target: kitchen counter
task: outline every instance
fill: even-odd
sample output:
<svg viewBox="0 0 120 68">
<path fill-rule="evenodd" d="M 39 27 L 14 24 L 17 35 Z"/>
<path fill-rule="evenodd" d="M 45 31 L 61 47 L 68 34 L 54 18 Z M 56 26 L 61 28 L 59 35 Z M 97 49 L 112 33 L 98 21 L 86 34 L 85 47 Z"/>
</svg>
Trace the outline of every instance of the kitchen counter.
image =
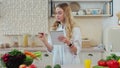
<svg viewBox="0 0 120 68">
<path fill-rule="evenodd" d="M 61 68 L 85 68 L 84 65 L 85 64 L 74 64 L 70 65 L 61 65 Z M 45 65 L 40 65 L 42 64 L 36 66 L 39 68 L 45 68 Z M 51 67 L 54 68 L 54 66 Z M 90 67 L 92 68 L 92 66 Z"/>
<path fill-rule="evenodd" d="M 13 49 L 17 49 L 22 51 L 22 50 L 35 51 L 47 52 L 47 49 L 44 47 L 19 47 L 17 48 L 8 48 L 0 49 L 0 54 L 3 54 L 8 52 L 12 50 Z M 38 61 L 34 61 L 34 62 L 37 66 L 39 68 L 44 68 L 45 66 L 45 65 L 49 64 L 48 61 L 50 58 L 48 57 L 43 58 L 42 60 Z M 103 52 L 105 51 L 101 49 L 91 48 L 84 48 L 80 51 L 83 52 Z M 62 68 L 84 68 L 84 65 L 82 64 L 78 64 L 80 65 L 62 65 Z M 46 53 L 45 52 L 45 54 L 46 54 Z M 85 57 L 85 56 L 84 55 L 84 57 Z M 84 58 L 83 57 L 83 59 L 84 59 Z M 46 64 L 46 62 L 47 62 L 47 63 Z M 51 63 L 50 62 L 50 64 L 51 64 Z"/>
<path fill-rule="evenodd" d="M 84 65 L 82 64 L 78 65 L 63 65 L 62 68 L 84 68 Z"/>
<path fill-rule="evenodd" d="M 0 53 L 5 53 L 10 51 L 14 49 L 21 50 L 36 51 L 47 52 L 47 51 L 46 47 L 40 46 L 38 47 L 17 47 L 5 48 L 0 48 Z M 105 50 L 98 48 L 93 47 L 89 48 L 82 48 L 81 52 L 104 52 Z"/>
<path fill-rule="evenodd" d="M 82 48 L 81 52 L 104 52 L 106 50 L 99 48 L 95 47 L 91 47 L 89 48 Z"/>
<path fill-rule="evenodd" d="M 14 49 L 16 49 L 22 51 L 26 50 L 29 51 L 36 51 L 47 52 L 47 49 L 44 47 L 40 47 L 42 46 L 38 47 L 17 47 L 5 48 L 0 48 L 0 54 L 3 54 L 8 52 Z"/>
</svg>

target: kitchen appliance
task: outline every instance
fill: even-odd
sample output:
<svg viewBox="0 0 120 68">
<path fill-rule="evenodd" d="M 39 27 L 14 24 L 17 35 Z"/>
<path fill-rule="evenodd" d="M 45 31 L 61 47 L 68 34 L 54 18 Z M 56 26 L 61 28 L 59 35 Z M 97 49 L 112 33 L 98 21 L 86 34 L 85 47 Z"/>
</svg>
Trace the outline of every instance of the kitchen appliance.
<svg viewBox="0 0 120 68">
<path fill-rule="evenodd" d="M 114 26 L 116 27 L 111 27 L 105 30 L 104 33 L 103 42 L 105 46 L 107 51 L 118 52 L 120 51 L 120 26 Z"/>
</svg>

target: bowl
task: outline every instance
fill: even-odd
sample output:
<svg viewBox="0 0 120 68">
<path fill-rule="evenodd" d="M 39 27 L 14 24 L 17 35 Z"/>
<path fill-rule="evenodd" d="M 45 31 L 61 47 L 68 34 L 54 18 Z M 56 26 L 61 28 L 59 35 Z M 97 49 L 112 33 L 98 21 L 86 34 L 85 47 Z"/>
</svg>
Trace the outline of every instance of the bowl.
<svg viewBox="0 0 120 68">
<path fill-rule="evenodd" d="M 90 8 L 85 10 L 87 15 L 97 15 L 102 14 L 102 10 L 99 8 Z"/>
</svg>

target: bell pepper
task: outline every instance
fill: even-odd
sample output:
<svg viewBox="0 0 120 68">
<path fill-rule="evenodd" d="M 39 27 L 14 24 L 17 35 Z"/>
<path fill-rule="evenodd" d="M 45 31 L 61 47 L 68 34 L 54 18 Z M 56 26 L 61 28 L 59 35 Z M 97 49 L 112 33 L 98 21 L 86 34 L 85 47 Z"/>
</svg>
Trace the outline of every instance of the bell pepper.
<svg viewBox="0 0 120 68">
<path fill-rule="evenodd" d="M 102 59 L 98 61 L 98 65 L 101 66 L 107 66 L 107 61 L 106 60 L 102 60 Z"/>
<path fill-rule="evenodd" d="M 110 60 L 108 61 L 107 62 L 107 66 L 110 68 L 119 68 L 119 64 L 117 60 Z"/>
</svg>

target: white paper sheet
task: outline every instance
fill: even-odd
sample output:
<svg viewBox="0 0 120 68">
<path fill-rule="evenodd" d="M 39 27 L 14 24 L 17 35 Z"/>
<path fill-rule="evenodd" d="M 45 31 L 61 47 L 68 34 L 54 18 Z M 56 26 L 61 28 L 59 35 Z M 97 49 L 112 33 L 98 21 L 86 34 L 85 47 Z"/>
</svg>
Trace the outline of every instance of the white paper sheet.
<svg viewBox="0 0 120 68">
<path fill-rule="evenodd" d="M 50 31 L 51 40 L 53 45 L 63 45 L 64 43 L 58 40 L 58 37 L 62 35 L 64 36 L 64 32 L 62 31 Z"/>
</svg>

